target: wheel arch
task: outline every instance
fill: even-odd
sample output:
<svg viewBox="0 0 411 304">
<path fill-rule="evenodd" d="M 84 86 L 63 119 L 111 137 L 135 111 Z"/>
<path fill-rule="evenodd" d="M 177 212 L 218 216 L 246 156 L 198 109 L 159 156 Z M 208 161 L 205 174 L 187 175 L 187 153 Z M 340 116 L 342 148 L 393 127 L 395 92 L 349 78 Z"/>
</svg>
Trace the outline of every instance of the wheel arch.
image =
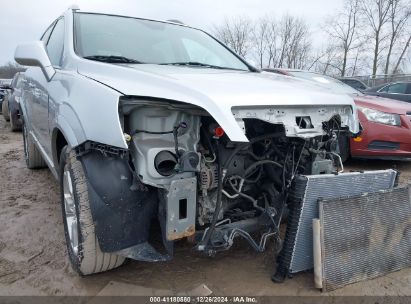
<svg viewBox="0 0 411 304">
<path fill-rule="evenodd" d="M 55 168 L 59 168 L 60 159 L 60 155 L 62 150 L 66 144 L 69 148 L 73 148 L 84 142 L 84 138 L 79 140 L 72 128 L 68 123 L 63 117 L 58 117 L 56 126 L 53 129 L 51 133 L 51 139 L 52 157 Z"/>
</svg>

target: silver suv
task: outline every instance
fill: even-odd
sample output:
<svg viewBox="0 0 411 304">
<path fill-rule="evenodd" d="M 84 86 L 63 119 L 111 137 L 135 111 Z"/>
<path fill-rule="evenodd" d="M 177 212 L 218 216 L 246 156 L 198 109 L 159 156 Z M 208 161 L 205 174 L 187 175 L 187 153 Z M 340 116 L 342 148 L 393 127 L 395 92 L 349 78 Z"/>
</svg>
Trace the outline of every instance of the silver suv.
<svg viewBox="0 0 411 304">
<path fill-rule="evenodd" d="M 38 41 L 19 45 L 14 53 L 16 61 L 29 67 L 23 77 L 21 102 L 26 163 L 29 168 L 48 167 L 60 183 L 65 232 L 69 256 L 74 268 L 83 275 L 104 271 L 120 266 L 126 258 L 147 261 L 165 261 L 172 258 L 174 241 L 188 237 L 200 251 L 210 255 L 230 248 L 236 238 L 244 238 L 258 251 L 264 251 L 266 240 L 271 236 L 280 247 L 279 226 L 292 180 L 296 175 L 330 173 L 339 170 L 338 136 L 343 133 L 358 133 L 359 126 L 354 102 L 350 97 L 331 93 L 311 84 L 287 77 L 260 72 L 216 39 L 201 30 L 177 23 L 84 12 L 72 7 L 52 23 Z M 256 241 L 254 232 L 261 232 L 261 238 Z"/>
</svg>

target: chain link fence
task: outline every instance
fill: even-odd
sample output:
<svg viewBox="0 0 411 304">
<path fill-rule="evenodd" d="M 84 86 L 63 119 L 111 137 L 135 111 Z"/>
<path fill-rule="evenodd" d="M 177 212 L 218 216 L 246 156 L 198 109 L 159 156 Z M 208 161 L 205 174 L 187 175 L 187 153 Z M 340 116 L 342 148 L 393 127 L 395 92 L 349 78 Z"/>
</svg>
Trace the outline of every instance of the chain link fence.
<svg viewBox="0 0 411 304">
<path fill-rule="evenodd" d="M 409 81 L 411 82 L 411 74 L 392 74 L 390 75 L 383 74 L 379 75 L 374 75 L 376 76 L 370 75 L 360 76 L 346 77 L 349 78 L 353 78 L 358 79 L 365 83 L 367 86 L 372 87 L 392 82 Z"/>
</svg>

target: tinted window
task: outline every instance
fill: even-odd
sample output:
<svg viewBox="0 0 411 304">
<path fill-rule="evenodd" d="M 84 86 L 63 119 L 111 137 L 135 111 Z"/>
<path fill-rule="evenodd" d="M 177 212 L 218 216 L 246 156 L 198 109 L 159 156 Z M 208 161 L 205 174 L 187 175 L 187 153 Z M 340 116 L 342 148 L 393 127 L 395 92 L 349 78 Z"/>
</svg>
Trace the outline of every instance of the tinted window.
<svg viewBox="0 0 411 304">
<path fill-rule="evenodd" d="M 388 85 L 378 90 L 378 92 L 387 92 L 390 86 Z"/>
<path fill-rule="evenodd" d="M 46 48 L 51 62 L 53 66 L 60 66 L 61 64 L 61 60 L 63 51 L 64 43 L 64 21 L 61 17 L 57 22 L 51 35 Z"/>
<path fill-rule="evenodd" d="M 366 86 L 359 81 L 352 79 L 341 79 L 339 80 L 347 84 L 356 89 L 366 89 Z"/>
<path fill-rule="evenodd" d="M 351 81 L 350 85 L 355 88 L 358 89 L 363 89 L 367 88 L 360 82 L 356 81 Z"/>
<path fill-rule="evenodd" d="M 387 90 L 388 93 L 394 93 L 401 94 L 405 94 L 407 90 L 407 84 L 405 83 L 395 83 L 397 84 L 390 85 Z"/>
<path fill-rule="evenodd" d="M 41 39 L 41 41 L 43 41 L 45 45 L 46 45 L 50 36 L 52 29 L 54 28 L 55 22 L 53 22 L 53 24 L 49 26 L 49 27 L 42 36 Z"/>
</svg>

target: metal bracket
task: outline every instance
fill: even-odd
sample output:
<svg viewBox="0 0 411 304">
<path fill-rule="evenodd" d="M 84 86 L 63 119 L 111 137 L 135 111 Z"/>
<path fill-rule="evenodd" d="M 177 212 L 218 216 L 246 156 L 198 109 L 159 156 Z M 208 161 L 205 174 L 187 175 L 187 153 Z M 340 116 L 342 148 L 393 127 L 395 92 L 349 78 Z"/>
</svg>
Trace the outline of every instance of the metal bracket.
<svg viewBox="0 0 411 304">
<path fill-rule="evenodd" d="M 192 178 L 189 178 L 174 180 L 171 183 L 167 196 L 166 211 L 167 209 L 166 226 L 166 236 L 167 240 L 175 240 L 195 234 L 196 198 L 196 193 L 197 181 L 196 176 Z"/>
</svg>

